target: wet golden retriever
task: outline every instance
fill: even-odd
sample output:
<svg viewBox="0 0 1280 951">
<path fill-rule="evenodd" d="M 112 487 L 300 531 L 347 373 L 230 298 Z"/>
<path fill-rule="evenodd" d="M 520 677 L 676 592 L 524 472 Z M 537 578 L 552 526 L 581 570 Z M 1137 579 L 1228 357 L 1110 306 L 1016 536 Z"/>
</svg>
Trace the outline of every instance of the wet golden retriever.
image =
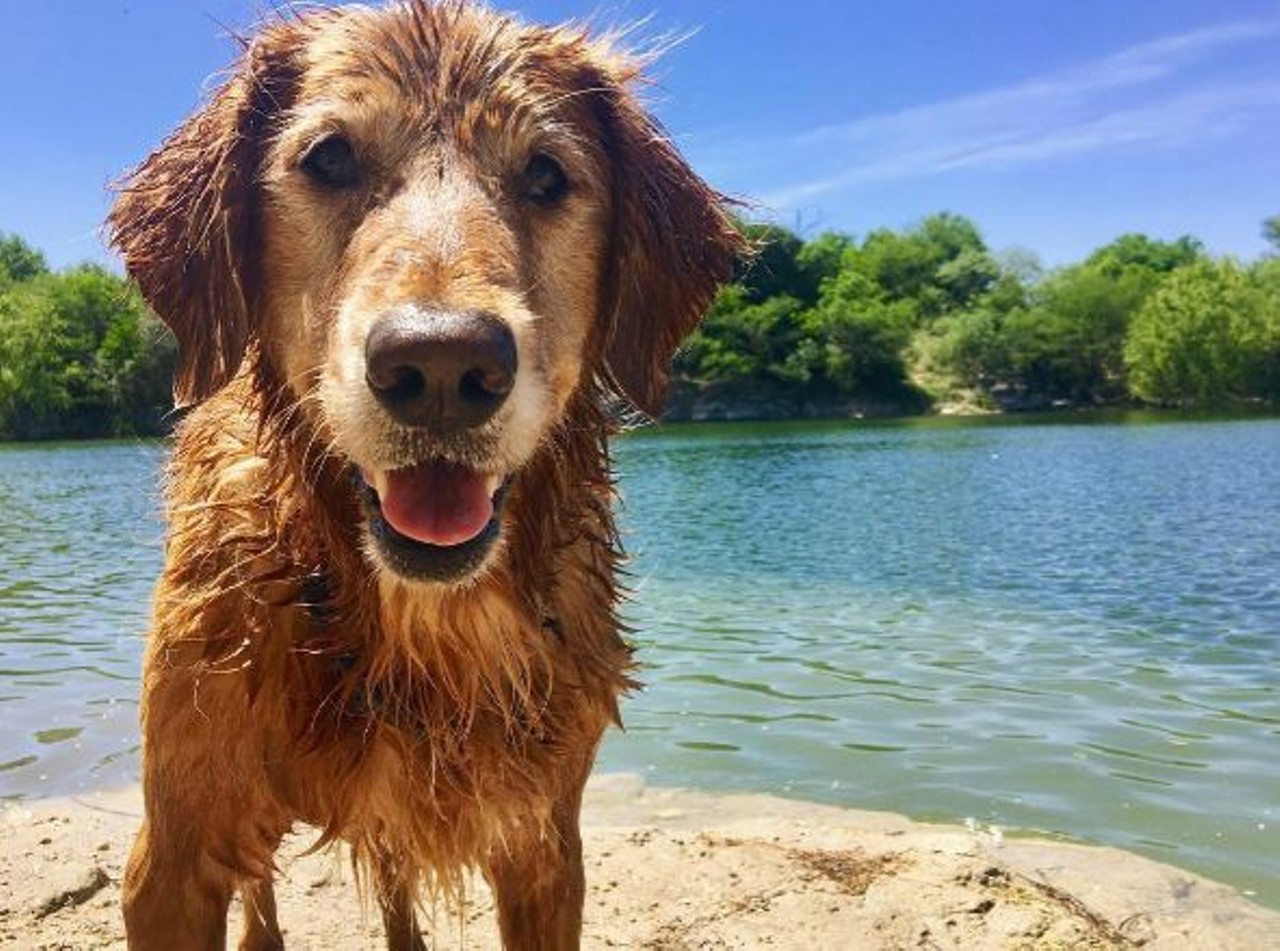
<svg viewBox="0 0 1280 951">
<path fill-rule="evenodd" d="M 143 293 L 180 342 L 175 395 L 195 407 L 179 428 L 167 480 L 169 531 L 143 678 L 144 820 L 124 877 L 124 912 L 132 949 L 222 949 L 229 901 L 239 888 L 248 910 L 241 948 L 282 947 L 272 894 L 273 852 L 296 822 L 318 826 L 322 842 L 346 841 L 381 908 L 391 948 L 423 948 L 413 909 L 421 895 L 457 887 L 462 870 L 478 866 L 492 886 L 508 948 L 576 948 L 585 889 L 577 818 L 583 786 L 632 664 L 616 612 L 619 547 L 611 515 L 610 410 L 622 396 L 651 413 L 661 406 L 668 360 L 729 271 L 740 244 L 719 196 L 695 176 L 635 98 L 638 67 L 612 44 L 574 29 L 536 27 L 466 4 L 411 0 L 383 8 L 317 9 L 263 26 L 221 88 L 124 182 L 109 221 L 110 235 Z"/>
</svg>

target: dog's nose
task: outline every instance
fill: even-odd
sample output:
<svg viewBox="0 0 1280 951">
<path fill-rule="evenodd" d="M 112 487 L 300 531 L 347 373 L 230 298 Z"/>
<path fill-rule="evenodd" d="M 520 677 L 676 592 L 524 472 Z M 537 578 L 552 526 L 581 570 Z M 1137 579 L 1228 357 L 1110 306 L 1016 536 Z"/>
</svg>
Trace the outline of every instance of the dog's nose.
<svg viewBox="0 0 1280 951">
<path fill-rule="evenodd" d="M 514 386 L 517 367 L 517 347 L 509 326 L 495 315 L 485 312 L 446 313 L 400 310 L 377 319 L 366 340 L 366 380 L 374 395 L 393 417 L 405 425 L 457 431 L 479 425 L 494 415 Z"/>
</svg>

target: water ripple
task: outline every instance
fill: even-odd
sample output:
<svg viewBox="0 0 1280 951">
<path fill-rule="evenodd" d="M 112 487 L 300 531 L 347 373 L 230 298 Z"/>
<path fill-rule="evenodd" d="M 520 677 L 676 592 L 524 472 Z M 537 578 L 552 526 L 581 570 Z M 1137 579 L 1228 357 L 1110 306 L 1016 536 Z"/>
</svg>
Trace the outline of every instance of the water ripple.
<svg viewBox="0 0 1280 951">
<path fill-rule="evenodd" d="M 136 774 L 136 754 L 120 754 L 137 746 L 137 678 L 150 593 L 159 565 L 159 527 L 155 487 L 162 446 L 115 445 L 0 448 L 0 551 L 0 686 L 6 712 L 0 742 L 0 798 L 73 792 L 92 787 L 131 781 Z"/>
<path fill-rule="evenodd" d="M 623 489 L 644 524 L 627 526 L 637 598 L 626 610 L 639 635 L 645 689 L 625 702 L 626 734 L 612 734 L 601 753 L 602 768 L 640 770 L 668 784 L 765 790 L 952 821 L 966 818 L 1147 851 L 1239 885 L 1280 908 L 1280 682 L 1280 422 L 1254 421 L 1198 424 L 1077 426 L 963 424 L 669 428 L 621 442 L 617 451 Z M 137 669 L 151 588 L 161 557 L 155 486 L 161 446 L 0 448 L 0 797 L 61 793 L 131 780 L 137 773 Z"/>
<path fill-rule="evenodd" d="M 640 591 L 630 615 L 644 637 L 641 656 L 662 666 L 643 671 L 649 687 L 623 708 L 631 732 L 605 744 L 604 766 L 645 770 L 660 781 L 767 789 L 951 820 L 965 817 L 1162 852 L 1280 906 L 1280 772 L 1274 754 L 1280 723 L 1280 491 L 1280 422 L 1256 421 L 1151 426 L 929 425 L 669 428 L 622 443 L 618 455 L 631 510 L 644 513 L 643 531 L 633 531 Z M 698 757 L 687 743 L 732 743 L 741 753 Z M 824 716 L 822 722 L 770 719 L 797 706 Z"/>
</svg>

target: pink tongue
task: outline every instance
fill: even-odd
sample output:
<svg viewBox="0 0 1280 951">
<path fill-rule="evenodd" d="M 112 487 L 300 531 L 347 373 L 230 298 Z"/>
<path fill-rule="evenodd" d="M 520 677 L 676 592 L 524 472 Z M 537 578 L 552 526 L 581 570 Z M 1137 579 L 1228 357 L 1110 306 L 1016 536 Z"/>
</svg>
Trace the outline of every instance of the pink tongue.
<svg viewBox="0 0 1280 951">
<path fill-rule="evenodd" d="M 385 486 L 380 497 L 383 518 L 399 533 L 420 542 L 443 547 L 459 545 L 479 536 L 493 517 L 494 506 L 482 475 L 465 467 L 437 461 L 388 472 Z"/>
</svg>

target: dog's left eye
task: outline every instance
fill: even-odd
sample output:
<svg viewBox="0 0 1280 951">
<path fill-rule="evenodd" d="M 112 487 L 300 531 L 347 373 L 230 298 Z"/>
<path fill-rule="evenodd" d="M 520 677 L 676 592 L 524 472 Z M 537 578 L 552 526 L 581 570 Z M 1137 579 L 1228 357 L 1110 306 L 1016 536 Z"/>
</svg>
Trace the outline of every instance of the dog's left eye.
<svg viewBox="0 0 1280 951">
<path fill-rule="evenodd" d="M 521 184 L 524 197 L 540 205 L 551 205 L 560 201 L 569 190 L 569 181 L 561 165 L 552 157 L 544 153 L 537 153 L 530 158 L 521 176 Z"/>
<path fill-rule="evenodd" d="M 345 188 L 357 183 L 361 175 L 361 169 L 353 147 L 345 137 L 332 133 L 320 139 L 308 148 L 300 162 L 300 167 L 312 180 L 330 188 Z"/>
</svg>

